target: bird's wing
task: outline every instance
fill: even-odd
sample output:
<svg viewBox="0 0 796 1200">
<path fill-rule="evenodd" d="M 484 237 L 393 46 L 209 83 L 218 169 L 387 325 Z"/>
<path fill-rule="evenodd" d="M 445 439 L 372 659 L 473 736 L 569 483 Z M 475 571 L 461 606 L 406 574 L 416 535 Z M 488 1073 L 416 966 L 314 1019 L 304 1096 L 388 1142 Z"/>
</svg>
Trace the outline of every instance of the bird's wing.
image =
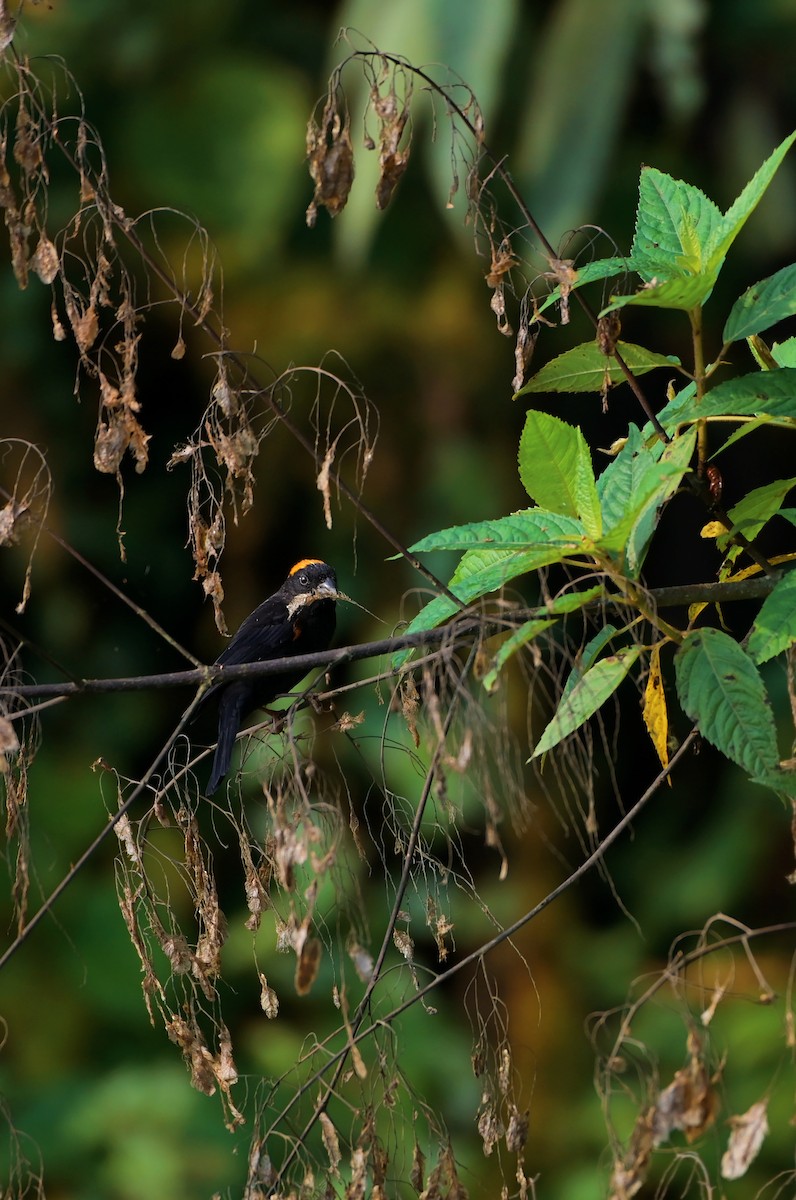
<svg viewBox="0 0 796 1200">
<path fill-rule="evenodd" d="M 269 598 L 245 619 L 216 661 L 220 665 L 238 665 L 277 657 L 280 649 L 289 650 L 293 642 L 293 630 L 288 618 L 287 606 L 282 601 Z"/>
</svg>

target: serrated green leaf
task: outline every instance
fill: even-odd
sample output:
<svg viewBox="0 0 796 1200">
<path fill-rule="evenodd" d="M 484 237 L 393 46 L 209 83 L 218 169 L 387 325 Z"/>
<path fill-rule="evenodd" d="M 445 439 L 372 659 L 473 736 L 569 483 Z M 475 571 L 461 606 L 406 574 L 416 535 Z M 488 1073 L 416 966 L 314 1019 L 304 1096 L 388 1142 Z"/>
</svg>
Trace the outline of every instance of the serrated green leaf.
<svg viewBox="0 0 796 1200">
<path fill-rule="evenodd" d="M 531 377 L 515 396 L 551 391 L 569 393 L 600 391 L 604 385 L 606 374 L 611 383 L 619 383 L 625 376 L 614 360 L 603 355 L 594 340 L 573 348 L 547 363 L 541 370 Z M 627 364 L 636 375 L 641 375 L 657 367 L 665 366 L 670 368 L 679 365 L 679 360 L 674 356 L 666 356 L 655 353 L 630 343 L 618 342 L 617 348 Z"/>
<path fill-rule="evenodd" d="M 796 479 L 776 480 L 750 492 L 727 513 L 731 523 L 730 529 L 716 537 L 716 546 L 726 554 L 719 573 L 719 579 L 726 579 L 732 572 L 733 564 L 743 552 L 742 546 L 730 544 L 734 535 L 740 531 L 749 541 L 754 539 L 766 523 L 775 515 L 779 513 L 786 495 L 796 484 Z"/>
<path fill-rule="evenodd" d="M 634 646 L 619 651 L 615 654 L 599 661 L 576 682 L 569 694 L 560 701 L 555 715 L 545 729 L 534 750 L 531 759 L 538 757 L 551 749 L 584 724 L 605 702 L 614 693 L 638 658 L 641 650 Z"/>
<path fill-rule="evenodd" d="M 677 689 L 681 707 L 696 724 L 701 734 L 730 759 L 756 778 L 765 777 L 775 770 L 779 760 L 774 722 L 762 679 L 752 660 L 730 636 L 718 629 L 706 629 L 688 634 L 675 658 Z"/>
<path fill-rule="evenodd" d="M 790 265 L 749 288 L 733 305 L 723 331 L 723 342 L 732 342 L 766 330 L 781 320 L 796 313 L 796 265 Z"/>
<path fill-rule="evenodd" d="M 598 631 L 577 654 L 574 664 L 565 682 L 559 704 L 569 696 L 576 685 L 590 669 L 596 661 L 601 651 L 617 633 L 616 627 L 609 622 Z"/>
<path fill-rule="evenodd" d="M 672 277 L 670 272 L 670 277 L 655 283 L 651 281 L 636 292 L 629 295 L 611 296 L 611 302 L 601 312 L 600 316 L 629 305 L 646 306 L 687 311 L 705 303 L 713 290 L 717 276 L 715 272 L 705 272 L 695 275 L 676 275 Z"/>
<path fill-rule="evenodd" d="M 796 572 L 792 571 L 781 580 L 765 600 L 754 622 L 747 646 L 747 652 L 755 663 L 762 664 L 791 647 L 796 640 Z"/>
<path fill-rule="evenodd" d="M 610 538 L 611 532 L 620 522 L 626 519 L 631 501 L 639 496 L 639 490 L 644 480 L 660 458 L 664 445 L 658 440 L 648 448 L 644 444 L 638 427 L 631 423 L 628 428 L 628 434 L 623 447 L 597 479 L 597 490 L 603 513 L 603 522 L 606 538 Z"/>
<path fill-rule="evenodd" d="M 709 265 L 719 267 L 732 243 L 759 202 L 787 152 L 796 138 L 796 131 L 787 137 L 772 153 L 761 166 L 725 214 L 720 228 L 716 231 L 709 248 L 710 252 Z"/>
<path fill-rule="evenodd" d="M 733 415 L 746 415 L 755 416 L 765 414 L 776 417 L 796 417 L 796 368 L 784 367 L 774 370 L 754 373 L 728 380 L 714 387 L 698 402 L 694 398 L 693 389 L 686 389 L 659 412 L 658 419 L 668 432 L 683 423 L 705 417 Z"/>
<path fill-rule="evenodd" d="M 483 686 L 489 692 L 493 692 L 497 684 L 499 674 L 509 659 L 546 629 L 555 623 L 555 618 L 543 619 L 537 619 L 528 620 L 509 636 L 500 646 L 494 658 L 492 667 L 487 671 L 483 678 Z"/>
<path fill-rule="evenodd" d="M 476 548 L 465 553 L 447 586 L 462 603 L 467 604 L 499 589 L 515 578 L 560 560 L 567 552 L 556 546 L 543 546 L 539 548 L 523 550 Z M 446 596 L 438 596 L 429 602 L 410 622 L 405 632 L 412 633 L 433 629 L 459 611 L 458 606 Z M 393 666 L 398 669 L 411 657 L 414 650 L 399 651 L 393 658 Z"/>
<path fill-rule="evenodd" d="M 635 490 L 627 496 L 626 507 L 600 541 L 600 547 L 612 553 L 624 552 L 626 569 L 635 579 L 640 572 L 663 506 L 676 490 L 689 467 L 696 443 L 696 428 L 691 428 L 664 447 L 657 462 L 653 460 L 650 451 L 645 451 L 640 472 L 634 478 L 632 466 L 629 481 L 617 475 L 617 488 L 632 482 Z M 612 504 L 613 512 L 619 507 L 617 495 Z"/>
<path fill-rule="evenodd" d="M 415 554 L 441 550 L 468 550 L 472 548 L 526 550 L 530 548 L 554 547 L 557 551 L 580 549 L 586 537 L 582 523 L 570 516 L 534 507 L 500 518 L 451 527 L 428 535 L 409 547 Z"/>
<path fill-rule="evenodd" d="M 782 367 L 796 367 L 796 337 L 792 337 L 779 344 L 775 342 L 771 348 L 771 352 L 778 365 Z"/>
<path fill-rule="evenodd" d="M 737 532 L 743 533 L 747 539 L 752 540 L 769 520 L 779 511 L 786 496 L 791 489 L 796 486 L 796 476 L 783 480 L 776 480 L 751 491 L 727 512 L 732 523 L 731 530 L 717 539 L 717 543 L 722 550 L 727 546 L 733 534 Z M 740 547 L 734 547 L 735 552 L 740 554 Z"/>
<path fill-rule="evenodd" d="M 762 777 L 751 777 L 750 782 L 768 788 L 783 797 L 793 801 L 796 797 L 796 775 L 792 772 L 781 769 L 775 773 Z"/>
<path fill-rule="evenodd" d="M 701 274 L 708 249 L 713 244 L 724 220 L 718 207 L 699 189 L 681 180 L 677 180 L 654 167 L 644 167 L 641 172 L 635 234 L 630 253 L 634 266 L 648 283 L 656 276 L 663 281 L 685 273 L 683 267 L 677 267 L 677 260 L 688 264 L 689 274 Z"/>
<path fill-rule="evenodd" d="M 580 429 L 550 415 L 530 410 L 527 416 L 521 437 L 518 457 L 520 478 L 531 499 L 546 509 L 581 519 L 589 536 L 596 538 L 600 536 L 602 526 L 590 451 Z"/>
<path fill-rule="evenodd" d="M 633 270 L 632 265 L 628 259 L 619 257 L 613 257 L 588 263 L 577 268 L 576 280 L 568 287 L 570 292 L 590 283 L 628 273 Z M 534 314 L 540 314 L 560 300 L 561 296 L 561 286 L 556 286 L 551 292 L 537 302 L 534 310 Z"/>
</svg>

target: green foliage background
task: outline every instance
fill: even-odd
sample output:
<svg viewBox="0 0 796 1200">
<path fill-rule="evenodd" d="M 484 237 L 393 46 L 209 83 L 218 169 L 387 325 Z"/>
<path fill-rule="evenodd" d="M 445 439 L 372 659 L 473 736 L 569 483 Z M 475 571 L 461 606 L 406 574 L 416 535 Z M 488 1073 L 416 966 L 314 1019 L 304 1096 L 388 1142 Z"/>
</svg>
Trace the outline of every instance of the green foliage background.
<svg viewBox="0 0 796 1200">
<path fill-rule="evenodd" d="M 128 213 L 160 207 L 191 211 L 211 232 L 224 267 L 226 320 L 236 346 L 255 349 L 277 372 L 289 363 L 316 363 L 331 350 L 348 362 L 381 412 L 381 435 L 365 498 L 408 544 L 431 529 L 492 517 L 526 503 L 513 465 L 526 408 L 511 401 L 512 347 L 495 331 L 483 263 L 473 255 L 459 204 L 447 212 L 449 153 L 446 138 L 416 128 L 414 158 L 390 211 L 378 217 L 364 168 L 340 220 L 306 230 L 305 122 L 344 48 L 333 44 L 341 25 L 418 63 L 444 62 L 473 88 L 485 112 L 490 143 L 509 155 L 516 180 L 553 243 L 583 221 L 604 229 L 627 251 L 641 161 L 691 180 L 726 207 L 765 155 L 796 123 L 796 14 L 782 0 L 559 0 L 547 2 L 433 0 L 321 2 L 55 0 L 25 9 L 18 46 L 26 53 L 62 55 L 78 82 L 107 151 L 112 192 Z M 706 750 L 688 767 L 692 786 L 658 798 L 634 841 L 616 848 L 608 862 L 616 892 L 597 877 L 553 907 L 519 939 L 539 990 L 538 1004 L 512 982 L 513 958 L 496 954 L 532 1099 L 528 1162 L 543 1195 L 584 1200 L 604 1194 L 605 1172 L 595 1165 L 605 1143 L 584 1022 L 590 1012 L 622 1003 L 630 980 L 663 964 L 671 938 L 721 909 L 752 925 L 787 918 L 794 908 L 785 880 L 792 858 L 784 812 Z M 241 1189 L 247 1138 L 226 1134 L 215 1102 L 191 1091 L 177 1054 L 146 1021 L 135 960 L 117 910 L 108 847 L 0 979 L 6 1030 L 0 1072 L 13 1123 L 43 1154 L 49 1196 L 163 1200 Z M 56 477 L 50 523 L 205 659 L 216 657 L 219 641 L 195 584 L 185 540 L 184 479 L 159 469 L 203 410 L 208 379 L 195 357 L 170 358 L 177 332 L 169 317 L 151 320 L 142 347 L 144 420 L 152 435 L 153 470 L 126 481 L 127 564 L 115 555 L 116 485 L 89 469 L 95 415 L 72 400 L 73 356 L 50 336 L 48 291 L 35 280 L 20 294 L 8 263 L 0 269 L 0 431 L 44 446 Z M 349 614 L 342 640 L 382 636 L 402 614 L 401 596 L 418 582 L 364 526 L 355 533 L 344 509 L 326 534 L 311 472 L 278 435 L 267 447 L 253 512 L 231 533 L 223 566 L 230 626 L 252 609 L 297 557 L 316 553 L 336 563 L 343 587 L 377 615 Z M 88 769 L 98 755 L 136 772 L 182 706 L 181 695 L 82 699 L 45 713 L 46 747 L 36 763 L 33 791 L 48 808 L 35 819 L 37 886 L 46 895 L 99 827 L 103 781 Z M 28 612 L 16 619 L 23 559 L 8 552 L 0 586 L 3 616 L 79 675 L 125 675 L 180 665 L 52 543 L 41 543 Z M 402 1025 L 407 1055 L 429 1101 L 444 1106 L 460 1147 L 470 1137 L 463 1179 L 474 1195 L 486 1194 L 492 1176 L 473 1123 L 479 1096 L 469 1072 L 470 1038 L 451 995 L 433 1020 L 416 1011 Z M 241 988 L 232 1001 L 252 1072 L 269 1075 L 289 1065 L 313 1019 L 311 1003 L 298 1001 L 269 1025 L 251 991 L 248 941 L 232 932 L 226 966 Z M 795 255 L 794 161 L 787 160 L 720 283 L 729 301 Z M 563 873 L 540 839 L 515 839 L 506 883 L 485 851 L 479 885 L 496 912 L 507 919 L 535 903 Z M 736 1112 L 761 1096 L 781 1041 L 781 1013 L 749 1006 L 735 1014 L 726 1039 L 744 1059 Z M 607 447 L 633 413 L 631 395 L 616 391 L 604 418 L 591 398 L 567 397 L 556 411 Z M 661 583 L 687 580 L 706 563 L 694 511 L 691 537 L 667 544 L 655 570 Z M 661 1006 L 659 1026 L 646 1032 L 660 1054 L 664 1079 L 684 1058 L 683 1023 Z M 632 341 L 679 352 L 674 321 L 634 313 Z M 632 793 L 652 762 L 636 715 L 639 747 L 615 767 Z M 774 1137 L 759 1179 L 794 1164 L 792 1146 Z M 181 255 L 185 228 L 165 216 L 160 227 L 165 252 Z M 738 495 L 771 465 L 738 459 Z M 559 818 L 540 800 L 537 832 L 561 840 Z M 553 355 L 585 336 L 563 330 L 536 352 Z M 39 679 L 59 676 L 33 654 L 25 666 Z M 457 949 L 478 937 L 458 913 Z M 58 225 L 60 189 L 74 182 L 53 180 L 51 218 Z M 229 923 L 243 904 L 230 881 Z M 568 836 L 561 853 L 577 862 L 577 837 Z M 738 993 L 754 992 L 754 980 L 739 977 Z M 772 953 L 772 975 L 781 983 L 782 962 Z M 522 729 L 523 696 L 513 703 Z M 602 240 L 593 257 L 613 252 Z"/>
</svg>

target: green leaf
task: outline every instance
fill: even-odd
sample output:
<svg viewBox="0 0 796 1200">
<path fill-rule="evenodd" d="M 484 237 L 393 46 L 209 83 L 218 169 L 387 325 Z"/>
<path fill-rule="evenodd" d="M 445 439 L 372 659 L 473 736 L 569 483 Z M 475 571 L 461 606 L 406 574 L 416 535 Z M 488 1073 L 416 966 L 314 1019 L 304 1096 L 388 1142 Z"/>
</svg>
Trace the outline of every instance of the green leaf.
<svg viewBox="0 0 796 1200">
<path fill-rule="evenodd" d="M 532 548 L 554 547 L 556 553 L 576 551 L 582 547 L 586 535 L 583 525 L 574 517 L 534 507 L 500 518 L 451 527 L 428 535 L 415 543 L 410 549 L 416 554 L 440 550 L 468 550 L 477 546 L 486 549 L 501 549 L 526 550 Z"/>
<path fill-rule="evenodd" d="M 723 330 L 723 342 L 732 342 L 766 330 L 779 321 L 796 313 L 796 265 L 791 265 L 749 288 L 734 304 Z"/>
<path fill-rule="evenodd" d="M 559 546 L 546 546 L 524 550 L 483 548 L 479 546 L 464 555 L 447 586 L 464 605 L 499 589 L 514 578 L 560 560 L 567 553 Z M 454 602 L 444 595 L 435 597 L 410 622 L 405 632 L 411 633 L 433 629 L 460 610 Z M 393 666 L 398 669 L 415 653 L 412 649 L 398 652 L 393 658 Z"/>
<path fill-rule="evenodd" d="M 796 775 L 790 770 L 781 768 L 775 773 L 759 777 L 751 777 L 751 782 L 755 784 L 769 788 L 783 797 L 792 801 L 796 800 Z"/>
<path fill-rule="evenodd" d="M 551 391 L 568 393 L 601 391 L 607 376 L 611 383 L 621 382 L 625 376 L 614 360 L 602 354 L 594 340 L 573 348 L 547 363 L 541 370 L 531 377 L 515 396 Z M 618 342 L 617 348 L 627 364 L 637 376 L 660 366 L 672 367 L 680 364 L 675 356 L 660 355 L 630 343 Z"/>
<path fill-rule="evenodd" d="M 563 697 L 553 718 L 545 729 L 533 752 L 531 759 L 537 758 L 558 744 L 566 737 L 584 724 L 605 702 L 616 690 L 640 655 L 640 648 L 634 646 L 619 651 L 615 654 L 599 661 L 577 681 L 567 696 Z"/>
<path fill-rule="evenodd" d="M 781 343 L 774 343 L 770 351 L 778 365 L 784 367 L 796 367 L 796 337 L 792 337 Z"/>
<path fill-rule="evenodd" d="M 598 538 L 602 530 L 601 514 L 589 448 L 580 429 L 545 413 L 529 411 L 521 437 L 519 452 L 519 472 L 522 483 L 532 500 L 541 506 L 554 512 L 582 519 L 585 529 L 591 537 Z"/>
<path fill-rule="evenodd" d="M 555 623 L 555 618 L 543 619 L 537 619 L 528 620 L 509 636 L 500 646 L 494 658 L 492 667 L 487 671 L 483 678 L 483 686 L 489 692 L 494 691 L 497 685 L 499 675 L 506 662 L 518 651 L 538 636 L 543 631 Z"/>
<path fill-rule="evenodd" d="M 758 417 L 746 419 L 740 426 L 736 428 L 717 450 L 710 457 L 712 461 L 720 454 L 743 438 L 763 427 L 775 428 L 777 427 L 796 430 L 796 418 L 776 418 L 764 414 Z"/>
<path fill-rule="evenodd" d="M 774 721 L 761 677 L 752 660 L 730 636 L 718 629 L 703 629 L 688 635 L 675 658 L 677 689 L 682 708 L 696 724 L 701 734 L 730 759 L 742 767 L 754 778 L 766 776 L 777 768 L 779 759 Z"/>
<path fill-rule="evenodd" d="M 488 692 L 494 690 L 499 672 L 511 656 L 535 638 L 537 634 L 553 624 L 558 616 L 568 614 L 577 610 L 592 602 L 605 596 L 605 589 L 602 583 L 587 589 L 563 593 L 535 611 L 532 617 L 501 644 L 495 656 L 492 666 L 484 676 L 483 683 Z"/>
<path fill-rule="evenodd" d="M 796 130 L 780 144 L 758 170 L 725 214 L 721 226 L 714 235 L 710 249 L 710 266 L 715 265 L 718 270 L 730 246 L 759 202 L 786 154 L 796 138 Z"/>
<path fill-rule="evenodd" d="M 643 480 L 647 479 L 658 461 L 664 444 L 656 440 L 649 449 L 644 445 L 637 425 L 630 423 L 625 444 L 597 479 L 597 490 L 601 505 L 606 538 L 610 537 L 611 531 L 622 521 L 626 519 L 631 501 L 638 496 Z"/>
<path fill-rule="evenodd" d="M 747 539 L 752 540 L 767 522 L 779 511 L 786 496 L 791 489 L 796 486 L 796 477 L 783 480 L 776 480 L 751 491 L 727 512 L 732 523 L 731 530 L 717 539 L 718 546 L 723 549 L 727 546 L 733 533 L 741 531 Z M 740 553 L 740 547 L 733 547 L 736 553 Z"/>
<path fill-rule="evenodd" d="M 617 474 L 616 488 L 632 485 L 634 490 L 627 495 L 625 510 L 600 541 L 600 547 L 614 553 L 624 550 L 627 571 L 635 578 L 640 572 L 663 506 L 676 490 L 689 467 L 696 440 L 696 429 L 692 428 L 674 439 L 664 447 L 657 462 L 653 461 L 650 451 L 645 451 L 638 472 L 634 471 L 631 460 L 629 479 Z M 612 498 L 612 512 L 619 507 L 620 495 Z"/>
<path fill-rule="evenodd" d="M 796 417 L 796 368 L 783 367 L 778 369 L 750 374 L 725 381 L 710 390 L 698 403 L 695 399 L 692 388 L 687 388 L 659 412 L 658 419 L 668 431 L 683 423 L 705 417 L 735 415 L 756 416 L 763 414 L 776 417 Z"/>
<path fill-rule="evenodd" d="M 722 228 L 724 218 L 716 205 L 699 189 L 681 180 L 677 180 L 655 168 L 646 167 L 641 170 L 635 234 L 631 250 L 632 264 L 648 283 L 656 276 L 663 281 L 687 274 L 694 276 L 702 273 L 707 253 Z"/>
<path fill-rule="evenodd" d="M 601 316 L 628 305 L 638 305 L 687 311 L 705 303 L 711 293 L 716 281 L 716 272 L 694 275 L 677 275 L 654 284 L 651 282 L 643 286 L 641 290 L 629 295 L 612 296 L 610 304 L 601 311 Z"/>
<path fill-rule="evenodd" d="M 577 269 L 576 279 L 570 286 L 569 290 L 573 291 L 586 284 L 628 273 L 632 270 L 632 265 L 627 258 L 619 257 L 614 257 L 587 263 Z M 561 299 L 561 288 L 557 285 L 553 290 L 537 303 L 534 310 L 534 315 L 541 313 Z"/>
<path fill-rule="evenodd" d="M 597 660 L 599 654 L 603 648 L 617 634 L 617 629 L 612 623 L 607 623 L 592 639 L 577 653 L 575 663 L 565 683 L 559 704 L 569 696 L 576 685 Z"/>
<path fill-rule="evenodd" d="M 796 572 L 792 571 L 779 582 L 764 602 L 754 622 L 747 646 L 747 652 L 755 663 L 762 664 L 786 650 L 796 641 Z"/>
</svg>

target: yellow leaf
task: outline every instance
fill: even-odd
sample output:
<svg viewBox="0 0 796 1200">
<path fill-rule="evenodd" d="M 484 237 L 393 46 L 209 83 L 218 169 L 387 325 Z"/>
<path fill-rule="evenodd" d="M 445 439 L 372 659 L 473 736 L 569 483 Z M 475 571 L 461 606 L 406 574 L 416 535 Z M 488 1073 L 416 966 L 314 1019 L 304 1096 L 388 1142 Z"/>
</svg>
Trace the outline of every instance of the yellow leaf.
<svg viewBox="0 0 796 1200">
<path fill-rule="evenodd" d="M 660 664 L 660 643 L 653 648 L 650 659 L 650 664 L 643 705 L 643 719 L 661 764 L 666 767 L 669 761 L 668 748 L 668 718 Z"/>
<path fill-rule="evenodd" d="M 737 582 L 761 573 L 762 568 L 756 564 L 751 565 L 751 566 L 726 576 L 723 581 L 730 582 Z M 770 566 L 777 566 L 796 559 L 796 554 L 792 553 L 775 556 L 768 560 Z"/>
<path fill-rule="evenodd" d="M 700 531 L 700 536 L 704 539 L 715 538 L 727 533 L 727 527 L 722 521 L 713 521 L 706 524 Z"/>
</svg>

